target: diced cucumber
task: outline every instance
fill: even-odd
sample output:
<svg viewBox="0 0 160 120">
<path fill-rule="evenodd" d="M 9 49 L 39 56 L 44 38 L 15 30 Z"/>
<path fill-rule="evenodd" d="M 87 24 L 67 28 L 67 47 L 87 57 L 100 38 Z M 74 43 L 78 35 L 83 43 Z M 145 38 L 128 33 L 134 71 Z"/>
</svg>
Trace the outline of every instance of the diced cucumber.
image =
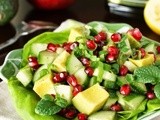
<svg viewBox="0 0 160 120">
<path fill-rule="evenodd" d="M 24 66 L 26 67 L 21 68 L 18 72 L 16 76 L 19 81 L 25 86 L 26 86 L 32 81 L 33 75 L 31 68 L 28 66 Z"/>
<path fill-rule="evenodd" d="M 40 52 L 38 56 L 38 60 L 39 64 L 48 64 L 52 63 L 57 56 L 57 53 L 56 52 L 46 51 L 48 50 L 44 50 Z"/>
<path fill-rule="evenodd" d="M 122 106 L 124 110 L 134 110 L 138 108 L 141 103 L 142 103 L 145 98 L 145 96 L 139 94 L 133 93 L 129 94 L 131 95 L 125 96 L 121 95 L 118 91 L 117 93 L 118 97 L 118 101 Z"/>
<path fill-rule="evenodd" d="M 141 46 L 140 42 L 135 39 L 132 35 L 128 33 L 127 36 L 131 47 L 134 48 L 140 48 Z"/>
<path fill-rule="evenodd" d="M 103 74 L 102 78 L 105 80 L 110 81 L 111 81 L 115 82 L 117 77 L 115 74 L 108 71 L 104 71 Z"/>
<path fill-rule="evenodd" d="M 104 85 L 105 89 L 114 89 L 116 84 L 115 85 L 115 81 L 104 80 L 103 83 L 103 87 Z"/>
<path fill-rule="evenodd" d="M 138 67 L 130 61 L 125 61 L 124 65 L 127 67 L 130 72 L 132 72 Z"/>
<path fill-rule="evenodd" d="M 98 77 L 94 76 L 89 80 L 89 87 L 90 87 L 96 84 L 97 82 L 98 84 L 97 78 Z"/>
<path fill-rule="evenodd" d="M 39 68 L 38 69 L 34 74 L 33 79 L 33 81 L 34 83 L 42 77 L 50 72 L 49 69 L 48 71 L 49 66 L 50 65 L 47 64 L 43 65 Z"/>
<path fill-rule="evenodd" d="M 103 67 L 103 63 L 100 61 L 98 61 L 98 62 L 97 66 L 98 64 L 97 68 L 95 68 L 93 75 L 94 76 L 98 77 L 97 78 L 97 81 L 100 82 L 102 82 L 103 78 L 104 71 Z"/>
<path fill-rule="evenodd" d="M 111 105 L 115 104 L 118 100 L 118 97 L 109 97 L 104 106 L 103 105 L 103 110 L 110 110 Z"/>
<path fill-rule="evenodd" d="M 125 84 L 128 84 L 128 81 L 127 81 L 125 76 L 119 76 L 118 75 L 116 84 L 120 87 Z"/>
<path fill-rule="evenodd" d="M 45 43 L 33 43 L 31 46 L 31 51 L 30 49 L 31 53 L 32 54 L 35 56 L 38 56 L 39 52 L 47 49 L 47 44 Z"/>
<path fill-rule="evenodd" d="M 88 76 L 85 72 L 85 67 L 83 67 L 79 69 L 74 75 L 76 77 L 79 84 L 85 87 L 87 86 L 89 81 L 88 80 Z"/>
<path fill-rule="evenodd" d="M 88 117 L 88 120 L 115 120 L 116 116 L 116 112 L 112 111 L 98 111 L 100 112 L 96 112 L 92 114 Z"/>
<path fill-rule="evenodd" d="M 145 47 L 145 51 L 148 52 L 153 52 L 155 55 L 157 52 L 155 43 L 151 43 L 149 44 Z"/>
<path fill-rule="evenodd" d="M 54 88 L 57 95 L 58 94 L 63 98 L 67 100 L 69 104 L 70 104 L 73 97 L 72 92 L 72 87 L 68 85 L 56 84 L 55 86 L 54 84 Z"/>
<path fill-rule="evenodd" d="M 79 70 L 79 69 L 83 67 L 83 65 L 82 64 L 74 54 L 71 54 L 68 58 L 66 64 L 66 68 L 69 73 L 69 74 L 73 74 Z"/>
</svg>

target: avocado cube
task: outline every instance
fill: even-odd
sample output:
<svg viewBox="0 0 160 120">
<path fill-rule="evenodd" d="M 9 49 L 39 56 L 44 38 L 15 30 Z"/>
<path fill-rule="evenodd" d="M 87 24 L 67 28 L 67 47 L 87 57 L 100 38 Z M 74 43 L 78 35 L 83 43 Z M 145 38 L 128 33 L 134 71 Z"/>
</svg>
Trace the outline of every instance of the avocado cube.
<svg viewBox="0 0 160 120">
<path fill-rule="evenodd" d="M 73 105 L 80 111 L 78 112 L 84 113 L 88 115 L 89 115 L 101 109 L 107 100 L 109 96 L 109 93 L 101 86 L 98 83 L 96 84 L 85 90 L 77 94 L 72 100 Z"/>
</svg>

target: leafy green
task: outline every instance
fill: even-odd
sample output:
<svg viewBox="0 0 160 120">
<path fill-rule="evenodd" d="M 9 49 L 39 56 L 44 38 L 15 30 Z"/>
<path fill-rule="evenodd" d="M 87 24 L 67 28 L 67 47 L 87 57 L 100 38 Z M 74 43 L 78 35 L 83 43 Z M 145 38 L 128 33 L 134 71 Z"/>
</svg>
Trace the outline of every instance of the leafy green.
<svg viewBox="0 0 160 120">
<path fill-rule="evenodd" d="M 156 110 L 160 109 L 160 99 L 156 98 L 155 99 L 149 100 L 147 103 L 147 112 L 152 112 Z"/>
<path fill-rule="evenodd" d="M 160 99 L 160 83 L 159 83 L 157 84 L 156 84 L 154 88 L 154 92 L 157 98 Z"/>
<path fill-rule="evenodd" d="M 138 68 L 134 71 L 134 75 L 136 79 L 136 81 L 144 83 L 152 83 L 153 84 L 159 82 L 160 78 L 160 74 L 158 73 L 160 73 L 160 69 L 157 67 L 153 65 L 149 65 L 151 66 L 145 66 Z"/>
<path fill-rule="evenodd" d="M 56 94 L 55 103 L 57 105 L 61 107 L 62 108 L 64 108 L 68 106 L 68 103 L 66 99 L 63 99 L 62 96 L 61 98 L 59 94 Z"/>
</svg>

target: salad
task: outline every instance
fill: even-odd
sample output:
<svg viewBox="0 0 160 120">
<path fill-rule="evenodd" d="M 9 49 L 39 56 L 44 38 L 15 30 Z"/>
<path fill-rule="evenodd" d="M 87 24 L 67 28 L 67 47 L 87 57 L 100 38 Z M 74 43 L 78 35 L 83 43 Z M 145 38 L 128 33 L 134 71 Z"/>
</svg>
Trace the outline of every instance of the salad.
<svg viewBox="0 0 160 120">
<path fill-rule="evenodd" d="M 160 44 L 143 36 L 139 28 L 132 28 L 130 25 L 122 23 L 108 23 L 96 21 L 86 24 L 73 20 L 66 20 L 54 32 L 45 32 L 33 38 L 26 43 L 23 48 L 11 51 L 7 56 L 3 65 L 0 70 L 2 79 L 7 82 L 13 103 L 19 115 L 25 120 L 127 120 L 132 120 L 143 119 L 154 114 L 159 114 L 160 104 Z"/>
</svg>

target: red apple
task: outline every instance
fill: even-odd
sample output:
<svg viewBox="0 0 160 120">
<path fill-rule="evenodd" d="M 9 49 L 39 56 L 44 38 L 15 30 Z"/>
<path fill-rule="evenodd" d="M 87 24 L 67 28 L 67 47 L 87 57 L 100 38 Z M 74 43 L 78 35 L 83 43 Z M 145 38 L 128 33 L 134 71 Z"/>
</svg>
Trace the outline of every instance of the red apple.
<svg viewBox="0 0 160 120">
<path fill-rule="evenodd" d="M 36 7 L 36 8 L 46 10 L 55 10 L 62 9 L 66 8 L 72 4 L 75 0 L 27 0 L 32 4 Z"/>
</svg>

